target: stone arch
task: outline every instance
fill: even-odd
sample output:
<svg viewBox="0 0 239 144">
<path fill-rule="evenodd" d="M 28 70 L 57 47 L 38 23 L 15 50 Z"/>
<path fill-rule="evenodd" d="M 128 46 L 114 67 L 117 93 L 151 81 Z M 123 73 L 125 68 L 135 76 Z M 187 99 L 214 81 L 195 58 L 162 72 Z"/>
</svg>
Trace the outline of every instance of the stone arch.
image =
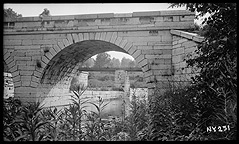
<svg viewBox="0 0 239 144">
<path fill-rule="evenodd" d="M 92 40 L 103 41 L 111 43 L 119 47 L 134 58 L 136 61 L 136 62 L 140 64 L 140 66 L 144 66 L 145 63 L 145 60 L 144 63 L 140 63 L 140 62 L 147 59 L 141 54 L 142 54 L 141 50 L 137 50 L 135 46 L 133 46 L 132 42 L 128 41 L 127 39 L 123 37 L 117 36 L 117 32 L 99 32 L 95 33 L 79 33 L 67 34 L 67 38 L 59 39 L 58 38 L 56 44 L 54 44 L 52 48 L 49 49 L 50 52 L 45 54 L 43 57 L 42 55 L 43 67 L 44 68 L 45 68 L 50 60 L 57 54 L 62 50 L 63 50 L 69 46 L 76 43 L 88 40 Z M 42 69 L 42 70 L 43 71 L 44 69 Z"/>
<path fill-rule="evenodd" d="M 41 79 L 40 79 L 39 83 L 37 96 L 39 101 L 42 101 L 50 95 L 58 95 L 51 89 L 57 86 L 62 93 L 66 93 L 69 88 L 70 84 L 69 84 L 72 78 L 80 65 L 86 60 L 92 56 L 96 54 L 108 51 L 117 51 L 126 53 L 131 55 L 142 68 L 143 72 L 145 69 L 143 68 L 147 66 L 147 61 L 142 54 L 141 50 L 137 50 L 135 46 L 125 38 L 117 36 L 117 32 L 101 32 L 97 33 L 79 33 L 67 34 L 67 38 L 62 39 L 58 39 L 56 44 L 51 48 L 48 51 L 42 58 L 42 64 L 43 66 Z"/>
<path fill-rule="evenodd" d="M 8 67 L 5 61 L 3 61 L 3 67 L 4 65 L 3 71 L 6 72 L 10 72 Z"/>
</svg>

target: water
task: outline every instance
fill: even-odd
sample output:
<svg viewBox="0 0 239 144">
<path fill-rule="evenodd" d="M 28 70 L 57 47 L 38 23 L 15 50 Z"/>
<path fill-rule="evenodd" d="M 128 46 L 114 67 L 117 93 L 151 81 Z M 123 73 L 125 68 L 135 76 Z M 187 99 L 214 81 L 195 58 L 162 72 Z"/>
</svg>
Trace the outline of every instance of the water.
<svg viewBox="0 0 239 144">
<path fill-rule="evenodd" d="M 121 97 L 117 97 L 117 98 L 108 99 L 104 99 L 104 102 L 102 106 L 105 104 L 107 104 L 101 113 L 101 118 L 106 119 L 110 116 L 122 117 L 124 113 L 124 109 L 127 116 L 129 112 L 129 107 L 130 101 L 129 97 L 124 98 L 125 103 L 124 101 L 123 103 L 123 99 Z M 98 113 L 98 112 L 96 108 L 93 104 L 88 103 L 81 106 L 88 106 L 84 109 L 88 112 L 94 111 L 94 112 Z M 57 106 L 58 111 L 59 110 L 69 106 Z M 98 105 L 98 101 L 90 101 L 92 102 L 97 105 Z M 123 104 L 124 103 L 126 104 Z"/>
</svg>

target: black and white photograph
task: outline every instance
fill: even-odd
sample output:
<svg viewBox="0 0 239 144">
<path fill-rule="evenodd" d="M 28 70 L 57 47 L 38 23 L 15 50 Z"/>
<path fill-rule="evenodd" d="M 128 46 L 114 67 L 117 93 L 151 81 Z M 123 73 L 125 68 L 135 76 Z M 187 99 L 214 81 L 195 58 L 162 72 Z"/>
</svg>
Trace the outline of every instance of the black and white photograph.
<svg viewBox="0 0 239 144">
<path fill-rule="evenodd" d="M 3 141 L 230 141 L 237 141 L 237 3 L 232 3 L 3 3 L 4 12 L 3 17 L 3 114 Z"/>
</svg>

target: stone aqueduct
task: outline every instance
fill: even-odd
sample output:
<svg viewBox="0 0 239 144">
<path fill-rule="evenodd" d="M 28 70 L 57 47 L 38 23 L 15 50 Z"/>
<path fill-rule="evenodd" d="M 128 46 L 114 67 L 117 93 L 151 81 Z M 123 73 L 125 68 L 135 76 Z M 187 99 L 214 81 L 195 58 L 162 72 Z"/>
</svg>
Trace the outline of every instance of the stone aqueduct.
<svg viewBox="0 0 239 144">
<path fill-rule="evenodd" d="M 203 38 L 197 35 L 183 31 L 193 27 L 195 14 L 191 12 L 182 10 L 175 11 L 163 11 L 137 12 L 121 14 L 106 13 L 102 14 L 73 15 L 65 16 L 52 16 L 40 18 L 38 17 L 25 17 L 11 20 L 6 18 L 4 21 L 4 39 L 3 43 L 4 55 L 4 63 L 13 76 L 14 88 L 15 89 L 14 96 L 21 99 L 24 102 L 45 101 L 43 100 L 54 101 L 57 103 L 62 103 L 61 99 L 69 90 L 70 83 L 78 68 L 85 60 L 96 54 L 108 51 L 117 51 L 126 53 L 132 56 L 141 67 L 149 89 L 149 96 L 151 95 L 155 86 L 155 81 L 157 81 L 162 91 L 167 88 L 167 81 L 186 81 L 191 74 L 191 68 L 181 69 L 186 66 L 185 57 L 188 54 L 193 52 L 197 47 L 197 43 L 201 42 Z"/>
</svg>

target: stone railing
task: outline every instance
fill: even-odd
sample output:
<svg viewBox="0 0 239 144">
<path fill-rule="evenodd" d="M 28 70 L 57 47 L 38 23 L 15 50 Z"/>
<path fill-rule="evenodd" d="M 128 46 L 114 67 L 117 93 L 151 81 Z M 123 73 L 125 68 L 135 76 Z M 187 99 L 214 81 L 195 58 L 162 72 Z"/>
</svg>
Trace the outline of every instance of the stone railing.
<svg viewBox="0 0 239 144">
<path fill-rule="evenodd" d="M 195 13 L 183 10 L 176 10 L 172 11 L 158 11 L 142 12 L 138 12 L 118 14 L 111 13 L 99 14 L 72 15 L 58 16 L 47 16 L 42 18 L 38 17 L 25 17 L 14 19 L 4 19 L 4 32 L 28 32 L 41 31 L 45 31 L 52 32 L 50 31 L 72 30 L 80 30 L 78 31 L 87 30 L 89 31 L 93 29 L 100 31 L 104 31 L 105 29 L 110 30 L 120 30 L 124 29 L 131 30 L 144 29 L 149 30 L 153 28 L 164 29 L 179 29 L 193 26 L 193 22 L 195 15 Z"/>
</svg>

